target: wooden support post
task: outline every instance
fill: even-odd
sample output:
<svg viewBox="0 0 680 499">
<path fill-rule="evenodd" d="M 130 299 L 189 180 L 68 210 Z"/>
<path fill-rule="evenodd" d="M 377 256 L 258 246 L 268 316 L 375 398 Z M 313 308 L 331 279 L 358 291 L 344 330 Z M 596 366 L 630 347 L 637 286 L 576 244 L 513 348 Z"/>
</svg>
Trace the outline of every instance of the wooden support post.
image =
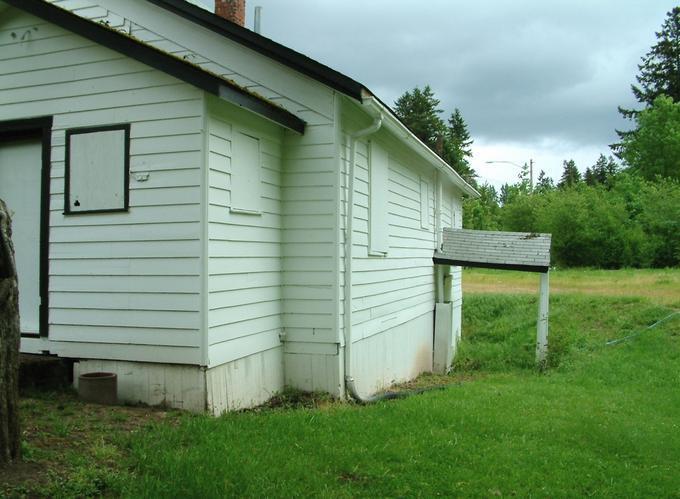
<svg viewBox="0 0 680 499">
<path fill-rule="evenodd" d="M 443 290 L 444 302 L 448 303 L 452 302 L 452 292 L 453 276 L 451 272 L 451 266 L 446 266 L 444 270 L 443 281 L 443 286 L 444 286 Z"/>
<path fill-rule="evenodd" d="M 436 275 L 435 273 L 436 285 L 436 303 L 444 303 L 444 270 L 442 265 L 435 265 Z"/>
<path fill-rule="evenodd" d="M 548 329 L 549 307 L 549 272 L 541 273 L 540 281 L 539 302 L 537 326 L 536 361 L 539 366 L 544 367 L 547 359 L 548 345 Z"/>
</svg>

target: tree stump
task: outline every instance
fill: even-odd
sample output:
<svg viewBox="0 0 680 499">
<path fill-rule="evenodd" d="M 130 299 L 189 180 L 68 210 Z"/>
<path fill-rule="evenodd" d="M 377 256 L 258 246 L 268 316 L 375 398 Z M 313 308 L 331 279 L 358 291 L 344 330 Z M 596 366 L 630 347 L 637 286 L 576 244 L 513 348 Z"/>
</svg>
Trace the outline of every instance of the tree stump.
<svg viewBox="0 0 680 499">
<path fill-rule="evenodd" d="M 18 295 L 18 284 L 14 254 L 14 250 L 11 240 L 11 218 L 5 202 L 0 198 L 0 465 L 9 463 L 20 458 L 20 440 L 18 382 L 20 330 Z"/>
</svg>

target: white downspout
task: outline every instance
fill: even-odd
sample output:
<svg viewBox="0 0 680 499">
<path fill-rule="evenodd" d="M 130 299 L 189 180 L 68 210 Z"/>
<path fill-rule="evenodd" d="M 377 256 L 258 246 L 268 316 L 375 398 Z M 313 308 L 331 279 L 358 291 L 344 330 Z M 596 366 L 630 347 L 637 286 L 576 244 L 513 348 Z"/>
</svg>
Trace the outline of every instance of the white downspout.
<svg viewBox="0 0 680 499">
<path fill-rule="evenodd" d="M 355 400 L 365 403 L 371 399 L 362 398 L 357 392 L 352 374 L 351 352 L 352 348 L 352 305 L 353 253 L 354 187 L 356 159 L 356 143 L 358 139 L 375 133 L 381 128 L 383 121 L 381 112 L 374 118 L 374 122 L 368 127 L 350 134 L 350 153 L 347 178 L 348 177 L 345 229 L 344 281 L 344 357 L 345 383 L 346 389 Z"/>
<path fill-rule="evenodd" d="M 442 239 L 442 185 L 440 177 L 440 172 L 436 170 L 435 173 L 435 237 L 436 251 L 441 251 Z M 436 265 L 435 269 L 436 289 L 436 303 L 444 303 L 444 269 L 442 265 Z"/>
<path fill-rule="evenodd" d="M 443 187 L 441 177 L 441 173 L 437 170 L 435 170 L 435 232 L 436 230 L 435 238 L 437 251 L 441 251 L 442 241 L 442 231 L 443 227 L 442 218 L 443 191 Z"/>
</svg>

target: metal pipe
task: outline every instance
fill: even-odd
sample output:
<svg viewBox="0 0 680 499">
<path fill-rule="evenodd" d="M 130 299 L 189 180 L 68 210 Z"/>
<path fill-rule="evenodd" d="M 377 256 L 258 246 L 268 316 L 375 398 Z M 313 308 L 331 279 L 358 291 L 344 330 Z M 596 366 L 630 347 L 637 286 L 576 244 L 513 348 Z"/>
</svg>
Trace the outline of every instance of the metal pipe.
<svg viewBox="0 0 680 499">
<path fill-rule="evenodd" d="M 374 397 L 365 398 L 360 396 L 357 391 L 352 373 L 351 353 L 352 347 L 352 293 L 353 251 L 354 187 L 356 159 L 356 143 L 358 139 L 375 133 L 382 127 L 383 120 L 382 113 L 379 113 L 370 126 L 350 134 L 350 153 L 347 176 L 347 194 L 345 229 L 345 237 L 344 274 L 345 278 L 344 287 L 344 340 L 345 344 L 344 351 L 345 383 L 346 389 L 354 399 L 361 403 L 369 403 Z"/>
<path fill-rule="evenodd" d="M 254 32 L 260 35 L 261 31 L 261 23 L 262 7 L 260 6 L 256 6 L 254 10 Z"/>
</svg>

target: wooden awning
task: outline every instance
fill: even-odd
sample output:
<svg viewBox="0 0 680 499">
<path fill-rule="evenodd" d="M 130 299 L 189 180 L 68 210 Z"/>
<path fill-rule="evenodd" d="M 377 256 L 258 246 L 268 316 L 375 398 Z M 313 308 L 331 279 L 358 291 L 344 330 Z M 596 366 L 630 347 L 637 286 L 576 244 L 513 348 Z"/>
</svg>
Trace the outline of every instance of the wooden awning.
<svg viewBox="0 0 680 499">
<path fill-rule="evenodd" d="M 435 251 L 433 258 L 434 263 L 438 264 L 526 271 L 531 272 L 548 272 L 550 264 L 550 254 L 551 234 L 470 230 L 445 228 L 443 232 L 443 243 L 440 251 Z"/>
</svg>

